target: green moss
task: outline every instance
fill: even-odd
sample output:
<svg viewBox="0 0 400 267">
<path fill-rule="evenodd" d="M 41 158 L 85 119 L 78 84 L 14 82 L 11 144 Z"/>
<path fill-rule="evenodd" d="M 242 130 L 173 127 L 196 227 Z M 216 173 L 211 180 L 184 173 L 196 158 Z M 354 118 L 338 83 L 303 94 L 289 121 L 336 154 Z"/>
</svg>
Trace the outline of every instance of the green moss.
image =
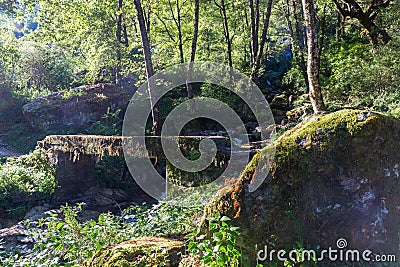
<svg viewBox="0 0 400 267">
<path fill-rule="evenodd" d="M 143 267 L 148 266 L 176 266 L 180 259 L 180 254 L 184 251 L 185 245 L 183 242 L 164 238 L 148 237 L 142 237 L 144 238 L 133 239 L 129 241 L 119 244 L 107 247 L 102 249 L 93 256 L 85 265 L 87 267 L 134 267 L 139 266 Z"/>
<path fill-rule="evenodd" d="M 238 241 L 245 254 L 252 255 L 255 245 L 273 244 L 281 248 L 289 248 L 299 240 L 316 245 L 331 245 L 340 237 L 346 237 L 356 248 L 358 240 L 351 240 L 360 229 L 372 232 L 374 223 L 377 217 L 376 210 L 382 209 L 379 201 L 369 202 L 368 198 L 372 193 L 375 199 L 385 199 L 386 208 L 390 211 L 385 220 L 385 229 L 392 232 L 391 239 L 385 243 L 386 248 L 394 247 L 393 243 L 398 242 L 397 232 L 399 220 L 398 211 L 400 200 L 396 175 L 400 160 L 398 152 L 400 148 L 400 121 L 385 114 L 360 110 L 345 109 L 338 112 L 314 116 L 285 133 L 271 145 L 265 148 L 256 155 L 242 173 L 235 187 L 221 192 L 205 210 L 205 216 L 210 217 L 217 212 L 234 218 L 233 223 L 241 228 L 241 232 Z M 261 167 L 269 166 L 263 156 L 269 154 L 271 149 L 276 149 L 275 157 L 269 173 L 260 187 L 254 192 L 249 192 L 248 187 L 260 163 Z M 375 239 L 380 242 L 377 236 L 369 236 L 367 242 L 373 243 Z M 383 249 L 384 245 L 379 245 L 379 249 Z M 356 217 L 348 216 L 357 213 Z M 386 173 L 391 173 L 389 179 Z"/>
<path fill-rule="evenodd" d="M 346 156 L 341 152 L 345 151 L 348 144 L 347 140 L 350 138 L 367 138 L 372 136 L 383 126 L 394 125 L 395 119 L 379 113 L 366 111 L 345 109 L 334 113 L 323 115 L 314 116 L 305 122 L 290 130 L 277 140 L 276 145 L 276 151 L 274 163 L 271 169 L 272 173 L 278 171 L 284 167 L 290 174 L 291 180 L 296 180 L 304 178 L 304 174 L 303 170 L 309 174 L 321 160 L 320 156 L 324 157 L 326 162 L 330 160 L 334 161 L 336 157 L 341 157 Z"/>
</svg>

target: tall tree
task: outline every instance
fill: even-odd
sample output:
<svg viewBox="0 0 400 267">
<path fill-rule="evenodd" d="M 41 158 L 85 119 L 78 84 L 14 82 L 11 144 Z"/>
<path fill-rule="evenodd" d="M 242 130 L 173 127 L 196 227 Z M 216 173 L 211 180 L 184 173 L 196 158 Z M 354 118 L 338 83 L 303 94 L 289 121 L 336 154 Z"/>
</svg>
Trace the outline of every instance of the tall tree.
<svg viewBox="0 0 400 267">
<path fill-rule="evenodd" d="M 179 0 L 175 0 L 176 15 L 173 9 L 173 4 L 172 6 L 171 0 L 168 0 L 170 9 L 172 16 L 173 19 L 176 25 L 178 32 L 178 45 L 180 57 L 180 62 L 183 63 L 184 63 L 184 57 L 183 44 L 182 23 L 182 16 L 181 12 L 182 6 L 183 5 L 187 2 L 186 1 L 181 5 L 179 4 Z"/>
<path fill-rule="evenodd" d="M 194 93 L 192 85 L 190 82 L 192 70 L 193 70 L 193 63 L 195 60 L 197 44 L 198 34 L 199 22 L 199 18 L 200 0 L 194 0 L 194 10 L 193 29 L 193 34 L 191 52 L 190 61 L 187 74 L 186 85 L 189 100 L 190 99 L 194 98 Z"/>
<path fill-rule="evenodd" d="M 256 0 L 256 3 L 254 3 L 254 0 L 248 0 L 250 17 L 250 24 L 251 44 L 251 63 L 254 64 L 257 55 L 258 45 L 258 27 L 257 23 L 256 14 L 259 14 L 259 2 L 260 1 Z"/>
<path fill-rule="evenodd" d="M 103 1 L 89 0 L 84 1 L 80 0 L 73 1 L 25 0 L 30 3 L 29 11 L 35 15 L 35 20 L 41 25 L 34 31 L 34 35 L 45 42 L 57 45 L 74 55 L 74 59 L 80 63 L 76 65 L 82 75 L 80 75 L 81 81 L 93 83 L 100 82 L 109 82 L 120 83 L 121 68 L 127 68 L 128 64 L 123 64 L 130 60 L 127 55 L 133 50 L 129 45 L 135 46 L 136 39 L 132 39 L 128 44 L 128 36 L 135 34 L 133 27 L 130 27 L 134 18 L 134 9 L 133 2 L 129 1 L 101 0 Z M 39 8 L 38 12 L 35 7 Z"/>
<path fill-rule="evenodd" d="M 304 16 L 305 20 L 306 27 L 307 41 L 308 54 L 307 63 L 307 70 L 309 90 L 309 94 L 313 109 L 315 113 L 325 110 L 320 81 L 320 59 L 318 41 L 318 37 L 316 21 L 316 17 L 314 5 L 313 0 L 302 0 Z"/>
<path fill-rule="evenodd" d="M 174 44 L 177 43 L 179 55 L 179 59 L 180 63 L 184 63 L 184 32 L 183 34 L 184 21 L 183 20 L 185 15 L 183 9 L 187 1 L 188 0 L 184 0 L 182 3 L 178 0 L 173 1 L 171 0 L 167 0 L 167 2 L 158 2 L 159 10 L 155 12 L 156 17 L 161 23 L 164 28 L 165 32 Z M 171 19 L 173 23 L 172 28 L 168 23 Z"/>
<path fill-rule="evenodd" d="M 126 45 L 124 46 L 128 48 L 129 44 L 127 30 L 127 29 L 126 25 L 124 21 L 123 10 L 123 0 L 118 0 L 118 6 L 117 23 L 116 36 L 119 43 L 116 48 L 117 64 L 113 73 L 115 84 L 121 86 L 121 68 L 122 62 L 121 49 L 120 44 Z"/>
<path fill-rule="evenodd" d="M 227 6 L 225 0 L 220 0 L 220 3 L 216 0 L 214 0 L 215 5 L 218 7 L 223 20 L 223 24 L 225 41 L 227 47 L 227 51 L 228 63 L 231 68 L 233 66 L 232 53 L 232 39 L 230 31 L 229 23 L 227 13 Z"/>
<path fill-rule="evenodd" d="M 154 71 L 153 64 L 151 56 L 151 48 L 144 16 L 142 6 L 140 0 L 134 0 L 134 3 L 137 14 L 137 18 L 140 32 L 144 58 L 148 83 L 148 90 L 150 101 L 152 108 L 152 113 L 153 125 L 152 129 L 155 135 L 161 135 L 161 126 L 158 105 L 155 103 L 153 103 L 152 94 L 153 96 L 153 87 L 150 78 L 154 75 Z"/>
<path fill-rule="evenodd" d="M 263 28 L 260 41 L 258 42 L 257 40 L 257 44 L 259 44 L 259 47 L 257 47 L 257 53 L 255 57 L 255 60 L 253 64 L 252 73 L 251 75 L 253 80 L 258 76 L 259 68 L 260 70 L 261 60 L 262 56 L 264 52 L 264 47 L 266 42 L 270 19 L 272 7 L 272 0 L 268 0 L 267 6 L 264 15 L 265 19 L 264 20 Z M 259 18 L 254 21 L 258 24 Z M 258 16 L 259 17 L 259 13 L 258 15 L 256 11 L 256 16 Z M 256 30 L 260 27 L 257 25 Z"/>
</svg>

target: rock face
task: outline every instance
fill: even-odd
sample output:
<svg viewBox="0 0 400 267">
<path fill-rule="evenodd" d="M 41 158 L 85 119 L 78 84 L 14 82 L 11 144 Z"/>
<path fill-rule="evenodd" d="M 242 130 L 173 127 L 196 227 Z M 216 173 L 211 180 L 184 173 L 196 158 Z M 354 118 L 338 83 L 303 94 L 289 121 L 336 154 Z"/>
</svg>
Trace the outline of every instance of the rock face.
<svg viewBox="0 0 400 267">
<path fill-rule="evenodd" d="M 400 186 L 400 121 L 386 115 L 367 111 L 351 110 L 342 110 L 331 114 L 315 116 L 286 133 L 274 143 L 276 150 L 275 158 L 268 176 L 260 187 L 253 193 L 249 193 L 248 186 L 255 172 L 258 163 L 265 161 L 264 156 L 270 147 L 266 148 L 255 156 L 246 169 L 233 189 L 221 191 L 218 197 L 206 209 L 206 216 L 211 216 L 217 211 L 234 218 L 233 223 L 240 227 L 239 244 L 251 263 L 256 260 L 256 246 L 262 250 L 267 244 L 269 249 L 292 249 L 299 240 L 306 246 L 319 246 L 323 249 L 338 249 L 336 240 L 347 239 L 347 249 L 358 249 L 362 252 L 367 249 L 379 254 L 399 254 L 400 196 L 399 192 Z"/>
<path fill-rule="evenodd" d="M 95 159 L 90 155 L 79 155 L 79 160 L 73 161 L 70 153 L 58 152 L 57 159 L 56 171 L 55 175 L 57 182 L 58 187 L 55 192 L 55 196 L 54 197 L 60 201 L 64 201 L 78 196 L 85 193 L 88 189 L 96 184 L 97 180 L 95 168 Z"/>
<path fill-rule="evenodd" d="M 164 238 L 150 237 L 144 237 L 142 238 L 134 239 L 112 246 L 104 248 L 95 254 L 85 265 L 87 267 L 92 267 L 131 266 L 178 266 L 180 261 L 181 255 L 185 249 L 185 243 L 180 241 L 172 240 Z"/>
<path fill-rule="evenodd" d="M 114 112 L 120 108 L 125 108 L 134 92 L 126 90 L 111 84 L 97 84 L 89 86 L 83 86 L 73 89 L 69 93 L 61 92 L 56 92 L 44 97 L 41 97 L 23 106 L 23 112 L 25 117 L 31 124 L 35 128 L 43 131 L 56 133 L 65 132 L 65 129 L 72 129 L 69 131 L 82 131 L 89 128 L 96 121 L 101 120 L 102 116 L 108 112 Z"/>
</svg>

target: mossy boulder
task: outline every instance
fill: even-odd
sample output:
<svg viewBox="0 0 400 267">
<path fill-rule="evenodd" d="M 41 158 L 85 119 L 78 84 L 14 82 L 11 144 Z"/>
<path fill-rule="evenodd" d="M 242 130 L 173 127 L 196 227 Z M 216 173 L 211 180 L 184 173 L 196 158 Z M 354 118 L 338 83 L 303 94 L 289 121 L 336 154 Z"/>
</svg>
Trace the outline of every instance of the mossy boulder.
<svg viewBox="0 0 400 267">
<path fill-rule="evenodd" d="M 178 266 L 182 255 L 185 249 L 185 242 L 163 238 L 151 237 L 143 237 L 124 242 L 119 244 L 110 246 L 102 249 L 93 256 L 85 265 L 87 267 L 131 267 L 160 266 Z"/>
<path fill-rule="evenodd" d="M 399 184 L 400 172 L 400 121 L 392 117 L 379 113 L 357 110 L 342 110 L 331 114 L 315 116 L 287 132 L 273 144 L 276 154 L 268 176 L 260 187 L 254 192 L 249 192 L 248 186 L 257 169 L 258 163 L 266 162 L 265 156 L 272 146 L 267 147 L 255 156 L 244 171 L 233 189 L 222 190 L 212 203 L 206 208 L 206 216 L 212 216 L 216 211 L 234 218 L 233 223 L 241 228 L 238 244 L 251 261 L 255 261 L 257 249 L 264 249 L 265 245 L 270 249 L 292 249 L 299 240 L 306 246 L 319 246 L 327 249 L 331 247 L 335 249 L 337 240 L 343 238 L 347 240 L 349 249 L 371 250 L 375 253 L 399 254 L 400 204 Z"/>
</svg>

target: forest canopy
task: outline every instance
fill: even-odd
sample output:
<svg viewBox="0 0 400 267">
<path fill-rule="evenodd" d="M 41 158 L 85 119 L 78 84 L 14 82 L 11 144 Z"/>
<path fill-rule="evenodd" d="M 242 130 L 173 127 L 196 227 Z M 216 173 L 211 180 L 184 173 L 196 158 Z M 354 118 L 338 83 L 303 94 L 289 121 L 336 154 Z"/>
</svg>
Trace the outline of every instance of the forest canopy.
<svg viewBox="0 0 400 267">
<path fill-rule="evenodd" d="M 310 93 L 315 112 L 339 106 L 368 107 L 399 114 L 397 106 L 399 99 L 396 90 L 399 84 L 399 51 L 398 47 L 400 12 L 398 1 L 386 0 L 359 1 L 355 0 L 245 0 L 241 1 L 223 0 L 189 0 L 134 1 L 118 0 L 84 1 L 23 0 L 19 1 L 2 1 L 0 8 L 2 22 L 0 32 L 0 63 L 1 87 L 28 100 L 50 92 L 64 90 L 84 84 L 108 82 L 124 86 L 133 86 L 142 83 L 149 71 L 145 63 L 150 61 L 153 73 L 174 64 L 193 61 L 216 61 L 232 66 L 249 75 L 262 88 L 272 87 L 295 94 Z M 150 51 L 146 60 L 144 54 L 146 50 Z M 143 39 L 148 41 L 147 49 Z"/>
</svg>

